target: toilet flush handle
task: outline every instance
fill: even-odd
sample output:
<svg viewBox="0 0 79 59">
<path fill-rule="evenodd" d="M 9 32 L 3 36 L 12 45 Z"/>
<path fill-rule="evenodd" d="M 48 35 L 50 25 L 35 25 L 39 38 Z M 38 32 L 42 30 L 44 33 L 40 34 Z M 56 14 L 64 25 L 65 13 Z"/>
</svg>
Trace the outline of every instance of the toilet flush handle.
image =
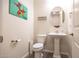
<svg viewBox="0 0 79 59">
<path fill-rule="evenodd" d="M 74 34 L 72 33 L 69 35 L 74 36 Z"/>
</svg>

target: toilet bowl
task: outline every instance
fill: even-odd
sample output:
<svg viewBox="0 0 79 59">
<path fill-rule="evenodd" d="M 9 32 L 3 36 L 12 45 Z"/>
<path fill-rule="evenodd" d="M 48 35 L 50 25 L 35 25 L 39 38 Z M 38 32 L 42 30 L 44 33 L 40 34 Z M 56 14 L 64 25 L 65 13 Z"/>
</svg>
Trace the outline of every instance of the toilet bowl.
<svg viewBox="0 0 79 59">
<path fill-rule="evenodd" d="M 44 34 L 38 34 L 36 38 L 37 42 L 38 43 L 33 44 L 33 51 L 35 52 L 34 57 L 37 58 L 42 58 L 43 55 L 42 52 L 44 46 L 44 42 L 46 38 L 46 35 Z"/>
</svg>

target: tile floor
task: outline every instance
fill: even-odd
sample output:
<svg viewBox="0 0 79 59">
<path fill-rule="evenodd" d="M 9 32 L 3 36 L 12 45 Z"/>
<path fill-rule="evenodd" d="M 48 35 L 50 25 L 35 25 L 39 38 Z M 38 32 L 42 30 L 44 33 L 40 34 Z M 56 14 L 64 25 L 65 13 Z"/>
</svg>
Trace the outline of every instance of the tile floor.
<svg viewBox="0 0 79 59">
<path fill-rule="evenodd" d="M 49 53 L 45 52 L 46 53 L 42 53 L 44 54 L 43 57 L 44 58 L 53 58 L 52 55 L 53 57 L 53 53 Z M 68 56 L 66 55 L 61 54 L 61 58 L 68 58 Z M 29 56 L 25 58 L 34 58 L 34 53 Z"/>
</svg>

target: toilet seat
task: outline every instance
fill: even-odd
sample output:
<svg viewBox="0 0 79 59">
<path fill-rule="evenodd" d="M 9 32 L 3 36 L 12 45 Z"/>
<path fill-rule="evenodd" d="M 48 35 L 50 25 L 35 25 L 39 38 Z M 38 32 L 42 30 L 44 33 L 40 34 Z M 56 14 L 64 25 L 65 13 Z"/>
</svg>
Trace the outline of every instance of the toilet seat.
<svg viewBox="0 0 79 59">
<path fill-rule="evenodd" d="M 37 48 L 35 49 L 39 48 L 43 48 L 43 43 L 35 43 L 33 46 L 33 48 Z"/>
<path fill-rule="evenodd" d="M 43 48 L 43 43 L 35 43 L 33 46 L 33 51 L 41 51 Z"/>
</svg>

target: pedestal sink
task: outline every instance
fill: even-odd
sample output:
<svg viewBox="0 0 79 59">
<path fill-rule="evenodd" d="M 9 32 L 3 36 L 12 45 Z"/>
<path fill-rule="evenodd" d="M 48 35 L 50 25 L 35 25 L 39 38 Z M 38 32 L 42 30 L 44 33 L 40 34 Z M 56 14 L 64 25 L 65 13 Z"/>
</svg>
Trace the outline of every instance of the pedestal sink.
<svg viewBox="0 0 79 59">
<path fill-rule="evenodd" d="M 64 33 L 54 33 L 50 32 L 49 34 L 48 32 L 48 36 L 52 38 L 54 38 L 54 52 L 53 57 L 56 58 L 60 58 L 61 57 L 60 54 L 60 39 L 61 39 L 67 35 Z"/>
</svg>

